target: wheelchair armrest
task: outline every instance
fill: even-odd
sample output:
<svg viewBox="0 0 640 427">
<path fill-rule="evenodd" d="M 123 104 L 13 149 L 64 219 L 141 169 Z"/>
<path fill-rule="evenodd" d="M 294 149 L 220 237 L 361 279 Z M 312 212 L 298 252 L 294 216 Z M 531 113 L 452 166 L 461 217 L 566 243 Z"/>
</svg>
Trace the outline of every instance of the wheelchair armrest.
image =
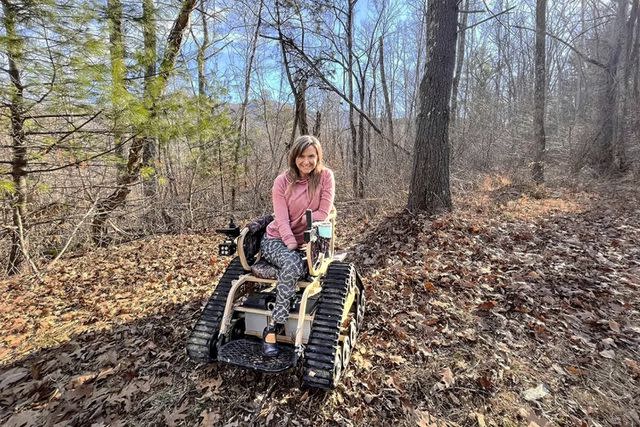
<svg viewBox="0 0 640 427">
<path fill-rule="evenodd" d="M 244 247 L 244 240 L 246 236 L 249 232 L 249 227 L 244 227 L 241 231 L 239 236 L 237 240 L 237 249 L 239 258 L 242 266 L 244 270 L 248 271 L 252 270 L 245 254 Z"/>
</svg>

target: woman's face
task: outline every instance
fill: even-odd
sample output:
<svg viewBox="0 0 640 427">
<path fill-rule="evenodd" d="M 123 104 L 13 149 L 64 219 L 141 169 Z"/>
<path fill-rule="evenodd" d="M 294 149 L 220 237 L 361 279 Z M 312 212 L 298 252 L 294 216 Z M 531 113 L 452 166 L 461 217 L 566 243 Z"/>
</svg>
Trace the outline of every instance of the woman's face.
<svg viewBox="0 0 640 427">
<path fill-rule="evenodd" d="M 307 177 L 315 168 L 317 164 L 318 160 L 318 156 L 316 148 L 312 145 L 309 145 L 296 159 L 296 165 L 302 177 Z"/>
</svg>

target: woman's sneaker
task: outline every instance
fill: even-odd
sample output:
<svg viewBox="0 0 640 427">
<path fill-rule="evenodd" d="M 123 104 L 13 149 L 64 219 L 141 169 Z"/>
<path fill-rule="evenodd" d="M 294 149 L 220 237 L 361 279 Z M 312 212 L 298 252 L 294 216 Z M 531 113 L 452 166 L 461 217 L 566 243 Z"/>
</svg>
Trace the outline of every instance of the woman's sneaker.
<svg viewBox="0 0 640 427">
<path fill-rule="evenodd" d="M 276 357 L 279 353 L 279 351 L 276 338 L 277 334 L 277 325 L 268 325 L 263 332 L 263 339 L 262 352 L 264 356 L 271 357 Z"/>
</svg>

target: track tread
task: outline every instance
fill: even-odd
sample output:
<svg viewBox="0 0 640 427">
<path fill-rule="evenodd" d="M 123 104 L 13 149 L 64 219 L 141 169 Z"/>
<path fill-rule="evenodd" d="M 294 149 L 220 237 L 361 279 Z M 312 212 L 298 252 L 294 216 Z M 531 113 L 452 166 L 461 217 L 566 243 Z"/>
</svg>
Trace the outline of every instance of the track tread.
<svg viewBox="0 0 640 427">
<path fill-rule="evenodd" d="M 340 325 L 350 282 L 358 277 L 355 268 L 352 264 L 334 261 L 330 266 L 322 282 L 322 291 L 306 348 L 305 353 L 303 372 L 303 385 L 314 388 L 329 389 L 333 387 L 333 370 L 336 356 L 336 352 L 339 348 Z"/>
<path fill-rule="evenodd" d="M 223 274 L 214 291 L 206 304 L 187 341 L 187 352 L 189 357 L 194 361 L 204 363 L 209 362 L 215 359 L 215 355 L 211 348 L 212 340 L 217 338 L 220 323 L 225 307 L 228 294 L 232 286 L 232 282 L 237 279 L 242 275 L 246 273 L 242 267 L 239 258 L 235 257 L 231 262 Z"/>
</svg>

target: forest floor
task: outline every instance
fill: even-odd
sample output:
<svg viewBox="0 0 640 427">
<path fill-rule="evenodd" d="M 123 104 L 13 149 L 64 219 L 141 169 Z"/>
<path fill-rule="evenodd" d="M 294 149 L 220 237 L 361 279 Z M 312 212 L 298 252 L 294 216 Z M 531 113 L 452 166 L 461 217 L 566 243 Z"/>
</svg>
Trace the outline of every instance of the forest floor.
<svg viewBox="0 0 640 427">
<path fill-rule="evenodd" d="M 297 425 L 517 426 L 521 425 L 618 426 L 640 425 L 640 194 L 624 187 L 531 189 L 494 178 L 457 195 L 455 212 L 432 219 L 368 203 L 342 203 L 339 207 L 339 245 L 346 250 L 362 275 L 369 303 L 365 322 L 348 370 L 337 390 L 326 392 L 300 390 L 300 381 L 291 372 L 269 376 L 224 365 L 197 365 L 186 358 L 185 339 L 228 260 L 217 257 L 218 235 L 157 236 L 60 261 L 47 272 L 43 283 L 25 276 L 0 281 L 0 322 L 3 332 L 0 343 L 0 424 L 6 426 L 57 425 L 186 425 L 190 426 Z"/>
</svg>

